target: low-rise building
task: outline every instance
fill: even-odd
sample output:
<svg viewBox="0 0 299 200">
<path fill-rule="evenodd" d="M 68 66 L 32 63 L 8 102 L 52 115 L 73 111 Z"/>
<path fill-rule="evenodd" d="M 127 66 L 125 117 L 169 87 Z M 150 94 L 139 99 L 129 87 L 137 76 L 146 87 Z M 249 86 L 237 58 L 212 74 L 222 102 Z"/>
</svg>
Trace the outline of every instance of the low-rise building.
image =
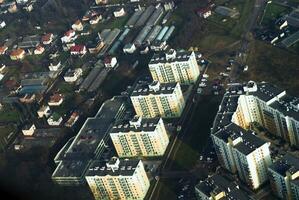
<svg viewBox="0 0 299 200">
<path fill-rule="evenodd" d="M 126 13 L 124 9 L 125 8 L 121 8 L 115 11 L 113 12 L 115 13 L 113 13 L 116 18 L 121 17 L 126 15 Z"/>
<path fill-rule="evenodd" d="M 4 29 L 2 28 L 6 27 L 6 25 L 5 21 L 0 21 L 0 29 Z"/>
<path fill-rule="evenodd" d="M 67 31 L 61 39 L 62 43 L 68 43 L 73 41 L 77 38 L 76 34 L 74 30 L 70 30 L 68 31 Z"/>
<path fill-rule="evenodd" d="M 70 47 L 70 51 L 71 55 L 85 55 L 87 52 L 85 45 L 75 45 Z"/>
<path fill-rule="evenodd" d="M 36 129 L 35 125 L 33 124 L 29 124 L 25 125 L 22 129 L 22 132 L 24 136 L 32 136 L 34 133 Z"/>
<path fill-rule="evenodd" d="M 22 95 L 19 99 L 21 103 L 26 103 L 24 104 L 28 103 L 26 104 L 33 103 L 36 99 L 36 95 L 34 94 L 26 94 Z"/>
<path fill-rule="evenodd" d="M 97 16 L 93 16 L 90 20 L 89 22 L 91 25 L 98 24 L 99 21 L 102 20 L 102 15 L 95 15 Z"/>
<path fill-rule="evenodd" d="M 7 46 L 0 46 L 0 55 L 4 55 L 6 52 L 8 48 Z"/>
<path fill-rule="evenodd" d="M 108 56 L 104 59 L 104 63 L 105 67 L 109 68 L 113 68 L 117 65 L 117 61 L 116 57 Z"/>
<path fill-rule="evenodd" d="M 25 54 L 25 50 L 18 48 L 20 49 L 16 49 L 11 52 L 10 55 L 11 60 L 22 60 L 25 56 L 26 52 Z"/>
<path fill-rule="evenodd" d="M 79 20 L 75 21 L 76 22 L 72 25 L 72 29 L 75 31 L 83 31 L 83 27 L 84 29 L 82 22 Z"/>
<path fill-rule="evenodd" d="M 48 33 L 44 35 L 43 35 L 41 39 L 42 44 L 47 45 L 51 44 L 52 40 L 53 42 L 54 37 L 53 33 Z"/>
<path fill-rule="evenodd" d="M 48 105 L 51 106 L 60 106 L 63 102 L 64 99 L 62 95 L 57 93 L 56 93 L 51 96 L 49 102 L 48 100 Z"/>
<path fill-rule="evenodd" d="M 68 82 L 72 83 L 78 80 L 78 78 L 82 75 L 82 71 L 83 72 L 81 68 L 77 68 L 75 69 L 70 69 L 65 73 L 64 78 L 65 81 Z"/>
<path fill-rule="evenodd" d="M 53 61 L 55 62 L 51 62 L 48 68 L 49 68 L 50 71 L 57 71 L 61 69 L 62 67 L 62 66 L 60 61 Z"/>
<path fill-rule="evenodd" d="M 45 116 L 46 118 L 50 116 L 51 112 L 50 107 L 47 105 L 45 105 L 41 107 L 37 112 L 39 118 L 41 118 Z"/>
<path fill-rule="evenodd" d="M 60 126 L 63 120 L 62 118 L 58 113 L 54 112 L 47 120 L 48 124 L 51 126 Z"/>
<path fill-rule="evenodd" d="M 38 45 L 34 51 L 34 54 L 37 55 L 38 55 L 42 54 L 45 50 L 45 48 L 43 46 L 39 45 L 39 47 Z"/>
<path fill-rule="evenodd" d="M 77 112 L 73 112 L 70 117 L 65 124 L 66 127 L 71 127 L 76 123 L 79 118 L 79 113 Z"/>
<path fill-rule="evenodd" d="M 126 44 L 123 48 L 123 52 L 126 53 L 131 54 L 135 52 L 136 51 L 136 47 L 133 43 L 130 43 Z"/>
</svg>

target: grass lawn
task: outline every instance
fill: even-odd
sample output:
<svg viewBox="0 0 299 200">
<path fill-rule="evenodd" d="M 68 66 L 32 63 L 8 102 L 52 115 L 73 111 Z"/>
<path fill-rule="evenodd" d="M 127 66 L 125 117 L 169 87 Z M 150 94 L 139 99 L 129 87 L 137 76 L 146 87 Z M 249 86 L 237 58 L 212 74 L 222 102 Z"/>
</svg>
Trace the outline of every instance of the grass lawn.
<svg viewBox="0 0 299 200">
<path fill-rule="evenodd" d="M 16 131 L 15 127 L 11 125 L 6 125 L 8 126 L 0 126 L 0 153 L 5 147 L 5 143 L 6 143 L 5 141 L 9 138 L 7 138 L 9 134 L 15 131 Z M 1 159 L 0 158 L 0 163 L 1 163 Z M 1 167 L 1 164 L 0 165 Z"/>
<path fill-rule="evenodd" d="M 16 110 L 12 110 L 7 108 L 2 108 L 4 109 L 0 111 L 0 121 L 1 123 L 14 122 L 18 122 L 19 120 L 20 115 L 19 114 Z"/>
<path fill-rule="evenodd" d="M 262 25 L 267 25 L 272 22 L 279 18 L 281 16 L 289 12 L 290 10 L 289 8 L 281 5 L 279 5 L 275 3 L 268 3 L 266 8 L 265 11 L 262 21 Z"/>
<path fill-rule="evenodd" d="M 188 128 L 185 139 L 184 141 L 180 141 L 181 145 L 174 159 L 174 165 L 170 168 L 174 168 L 178 170 L 184 169 L 191 170 L 196 163 L 199 157 L 200 152 L 203 150 L 210 135 L 210 129 L 212 126 L 213 120 L 217 112 L 219 103 L 221 99 L 217 97 L 211 96 L 204 96 L 203 98 L 196 108 L 194 115 L 190 118 L 191 124 L 186 128 Z"/>
<path fill-rule="evenodd" d="M 112 29 L 117 28 L 122 29 L 125 24 L 129 18 L 131 16 L 127 15 L 119 18 L 112 18 L 109 20 L 101 23 L 95 24 L 97 25 L 93 25 L 90 27 L 94 30 L 91 30 L 96 33 L 99 32 L 100 32 L 104 29 Z"/>
<path fill-rule="evenodd" d="M 261 41 L 256 41 L 251 44 L 250 49 L 251 49 L 248 56 L 248 63 L 249 69 L 247 73 L 243 73 L 240 78 L 245 81 L 250 80 L 263 81 L 267 81 L 277 85 L 282 88 L 289 90 L 293 94 L 298 96 L 299 84 L 298 78 L 299 70 L 298 66 L 299 60 L 298 55 L 287 50 L 274 47 Z"/>
</svg>

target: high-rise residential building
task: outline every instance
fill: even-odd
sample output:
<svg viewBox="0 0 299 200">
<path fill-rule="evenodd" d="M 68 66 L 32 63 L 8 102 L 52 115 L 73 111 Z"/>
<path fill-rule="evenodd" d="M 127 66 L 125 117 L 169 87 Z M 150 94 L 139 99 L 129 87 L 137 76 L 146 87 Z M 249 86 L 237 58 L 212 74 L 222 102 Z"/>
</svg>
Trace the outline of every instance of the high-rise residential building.
<svg viewBox="0 0 299 200">
<path fill-rule="evenodd" d="M 299 199 L 299 158 L 295 156 L 290 154 L 286 154 L 286 155 L 272 164 L 269 168 L 269 176 L 272 189 L 274 191 L 275 195 L 282 199 L 290 200 L 294 200 Z"/>
<path fill-rule="evenodd" d="M 162 156 L 166 150 L 169 140 L 162 118 L 151 118 L 145 119 L 139 116 L 135 116 L 131 121 L 125 120 L 116 122 L 112 128 L 110 132 L 110 136 L 119 157 L 125 157 L 148 156 Z"/>
<path fill-rule="evenodd" d="M 70 139 L 58 153 L 55 157 L 54 160 L 57 166 L 52 175 L 52 180 L 58 184 L 63 185 L 75 185 L 84 184 L 85 180 L 84 176 L 92 161 L 96 159 L 96 160 L 101 158 L 108 144 L 109 135 L 109 131 L 115 121 L 122 119 L 126 110 L 125 102 L 127 98 L 124 98 L 119 96 L 108 100 L 102 105 L 95 117 L 89 118 L 87 119 L 80 130 L 76 136 Z"/>
<path fill-rule="evenodd" d="M 175 118 L 180 116 L 183 110 L 185 103 L 181 88 L 179 83 L 160 83 L 156 81 L 150 84 L 147 83 L 145 84 L 138 84 L 134 89 L 131 95 L 131 100 L 137 115 L 146 118 L 160 117 L 165 118 Z"/>
<path fill-rule="evenodd" d="M 251 199 L 244 191 L 240 189 L 238 185 L 230 180 L 221 175 L 215 174 L 198 183 L 195 187 L 195 191 L 196 197 L 199 200 L 218 200 L 222 199 L 243 200 L 247 200 Z"/>
<path fill-rule="evenodd" d="M 155 54 L 150 61 L 149 65 L 149 69 L 151 73 L 153 79 L 162 83 L 173 83 L 178 82 L 182 84 L 188 84 L 196 82 L 198 78 L 200 73 L 200 69 L 197 60 L 197 56 L 200 57 L 200 54 L 196 56 L 195 52 L 177 52 L 172 49 L 163 55 Z"/>
<path fill-rule="evenodd" d="M 96 200 L 114 200 L 119 199 L 126 200 L 130 200 L 134 199 L 139 200 L 143 200 L 148 190 L 150 185 L 149 180 L 146 174 L 143 164 L 141 160 L 136 160 L 120 159 L 113 157 L 110 161 L 106 163 L 101 161 L 94 161 L 91 165 L 87 172 L 85 177 L 88 184 Z"/>
<path fill-rule="evenodd" d="M 253 189 L 259 188 L 262 184 L 266 182 L 268 178 L 267 173 L 268 166 L 272 164 L 269 147 L 270 143 L 264 141 L 257 137 L 251 132 L 247 131 L 233 123 L 232 123 L 212 134 L 212 137 L 214 145 L 219 161 L 223 167 L 232 172 L 237 172 L 241 180 L 242 180 Z"/>
<path fill-rule="evenodd" d="M 244 93 L 239 96 L 238 102 L 238 106 L 234 115 L 232 119 L 233 122 L 244 128 L 249 128 L 250 124 L 254 122 L 267 129 L 271 133 L 277 136 L 282 138 L 286 141 L 295 146 L 299 146 L 299 98 L 293 97 L 287 94 L 286 91 L 280 89 L 268 83 L 263 83 L 257 84 L 251 81 L 244 88 Z"/>
</svg>

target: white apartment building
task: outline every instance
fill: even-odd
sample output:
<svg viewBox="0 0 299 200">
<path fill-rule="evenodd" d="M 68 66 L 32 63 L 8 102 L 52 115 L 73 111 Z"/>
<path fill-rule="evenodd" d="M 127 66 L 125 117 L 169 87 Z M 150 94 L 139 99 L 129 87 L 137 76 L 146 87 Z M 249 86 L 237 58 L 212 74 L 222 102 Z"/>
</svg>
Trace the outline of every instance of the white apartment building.
<svg viewBox="0 0 299 200">
<path fill-rule="evenodd" d="M 182 84 L 188 84 L 196 82 L 199 76 L 200 72 L 200 68 L 198 64 L 196 59 L 197 55 L 193 52 L 177 52 L 172 49 L 164 55 L 155 54 L 150 61 L 148 66 L 153 80 L 158 81 L 162 83 L 173 83 L 178 82 Z"/>
<path fill-rule="evenodd" d="M 232 121 L 240 126 L 244 128 L 248 128 L 252 122 L 256 122 L 263 127 L 273 134 L 284 139 L 292 145 L 297 146 L 299 145 L 299 99 L 286 94 L 286 91 L 280 89 L 267 83 L 257 84 L 253 82 L 249 82 L 247 86 L 244 89 L 244 94 L 240 95 L 238 102 L 238 106 L 236 111 L 233 116 Z"/>
<path fill-rule="evenodd" d="M 264 141 L 257 137 L 251 132 L 243 129 L 235 124 L 232 123 L 221 129 L 212 135 L 214 145 L 219 161 L 223 167 L 232 172 L 237 172 L 241 180 L 242 180 L 253 189 L 257 189 L 264 183 L 268 180 L 267 171 L 268 167 L 272 164 L 269 147 L 270 143 Z"/>
<path fill-rule="evenodd" d="M 107 163 L 100 161 L 94 161 L 89 169 L 86 173 L 85 177 L 90 189 L 94 196 L 95 200 L 116 200 L 114 199 L 130 200 L 134 199 L 139 200 L 143 200 L 149 188 L 150 184 L 144 168 L 143 164 L 141 160 L 127 160 L 129 159 L 122 160 L 114 157 Z"/>
<path fill-rule="evenodd" d="M 156 118 L 144 119 L 136 115 L 131 121 L 120 121 L 115 123 L 110 132 L 110 136 L 117 152 L 119 157 L 126 157 L 149 156 L 162 156 L 166 150 L 169 140 L 162 118 Z"/>
<path fill-rule="evenodd" d="M 294 200 L 298 199 L 299 175 L 299 158 L 291 154 L 286 154 L 286 155 L 272 164 L 268 169 L 269 173 L 269 177 L 272 189 L 277 197 L 288 200 Z"/>
<path fill-rule="evenodd" d="M 180 116 L 183 110 L 185 103 L 181 88 L 179 83 L 160 83 L 156 81 L 150 84 L 138 84 L 134 89 L 131 95 L 131 100 L 133 104 L 136 114 L 145 118 L 161 117 L 164 118 L 175 118 Z"/>
</svg>

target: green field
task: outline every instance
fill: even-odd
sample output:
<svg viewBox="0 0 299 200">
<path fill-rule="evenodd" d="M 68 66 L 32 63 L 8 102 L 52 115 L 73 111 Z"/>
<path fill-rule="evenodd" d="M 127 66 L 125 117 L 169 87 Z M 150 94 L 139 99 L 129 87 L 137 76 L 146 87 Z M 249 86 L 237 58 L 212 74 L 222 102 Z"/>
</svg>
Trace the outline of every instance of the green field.
<svg viewBox="0 0 299 200">
<path fill-rule="evenodd" d="M 242 80 L 246 80 L 267 81 L 277 85 L 282 88 L 288 89 L 291 93 L 298 96 L 299 85 L 298 76 L 296 76 L 299 72 L 298 66 L 299 60 L 298 55 L 289 51 L 271 46 L 270 44 L 266 44 L 260 41 L 256 41 L 251 44 L 251 50 L 248 56 L 248 61 L 249 71 L 241 76 Z"/>
<path fill-rule="evenodd" d="M 268 25 L 268 24 L 273 22 L 280 17 L 288 13 L 290 10 L 289 8 L 284 6 L 273 3 L 268 3 L 266 8 L 265 11 L 262 21 L 262 25 Z"/>
</svg>

